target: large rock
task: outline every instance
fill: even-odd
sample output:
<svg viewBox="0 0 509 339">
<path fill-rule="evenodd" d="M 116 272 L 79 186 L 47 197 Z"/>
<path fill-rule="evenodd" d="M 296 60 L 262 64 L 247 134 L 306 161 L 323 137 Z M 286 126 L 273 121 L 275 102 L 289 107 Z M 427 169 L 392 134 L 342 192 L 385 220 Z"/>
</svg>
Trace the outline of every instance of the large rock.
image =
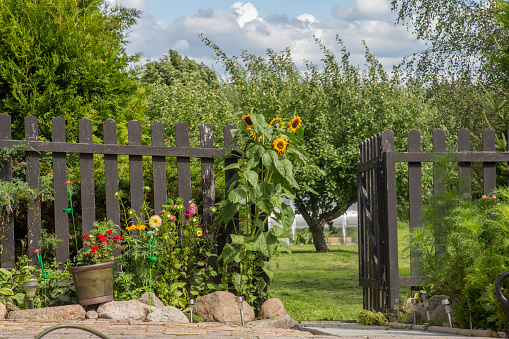
<svg viewBox="0 0 509 339">
<path fill-rule="evenodd" d="M 259 317 L 262 319 L 272 319 L 274 318 L 283 316 L 288 315 L 281 300 L 277 298 L 270 298 L 263 303 L 261 307 Z"/>
<path fill-rule="evenodd" d="M 161 300 L 153 293 L 149 292 L 145 292 L 138 300 L 139 301 L 150 306 L 160 308 L 165 306 Z"/>
<path fill-rule="evenodd" d="M 7 315 L 7 308 L 1 301 L 0 303 L 0 320 L 5 319 Z"/>
<path fill-rule="evenodd" d="M 53 307 L 48 307 L 33 309 L 29 309 L 9 312 L 8 319 L 38 320 L 81 320 L 85 319 L 86 313 L 85 309 L 81 305 L 75 304 L 77 305 L 69 305 Z"/>
<path fill-rule="evenodd" d="M 153 312 L 149 313 L 147 317 L 147 321 L 167 322 L 182 323 L 189 323 L 189 320 L 185 314 L 180 310 L 174 307 L 170 306 L 162 306 L 164 307 L 154 309 Z"/>
<path fill-rule="evenodd" d="M 144 320 L 149 312 L 149 306 L 140 302 L 137 300 L 131 300 L 127 301 L 113 301 L 102 304 L 97 310 L 98 318 L 117 319 Z"/>
<path fill-rule="evenodd" d="M 429 309 L 430 317 L 431 321 L 448 321 L 447 315 L 445 311 L 445 307 L 442 304 L 442 300 L 448 298 L 451 300 L 448 296 L 444 295 L 435 295 L 429 298 L 430 305 Z M 423 303 L 419 303 L 418 306 L 416 317 L 418 321 L 427 322 L 426 310 Z"/>
<path fill-rule="evenodd" d="M 253 321 L 246 325 L 254 327 L 275 328 L 285 328 L 287 329 L 295 327 L 296 325 L 295 321 L 287 314 L 286 315 L 277 317 L 273 319 L 269 319 Z"/>
<path fill-rule="evenodd" d="M 241 323 L 241 318 L 238 304 L 235 300 L 235 295 L 229 292 L 221 291 L 217 291 L 199 298 L 198 298 L 195 305 L 196 313 L 199 316 L 205 321 L 210 322 L 232 322 Z M 253 320 L 255 316 L 254 311 L 245 300 L 243 304 L 244 322 L 248 322 Z"/>
</svg>

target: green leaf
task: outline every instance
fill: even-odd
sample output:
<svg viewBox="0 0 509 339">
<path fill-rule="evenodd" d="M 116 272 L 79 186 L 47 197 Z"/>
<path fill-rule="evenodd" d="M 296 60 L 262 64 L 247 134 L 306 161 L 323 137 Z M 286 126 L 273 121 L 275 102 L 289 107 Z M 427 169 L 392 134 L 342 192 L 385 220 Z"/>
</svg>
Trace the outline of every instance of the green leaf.
<svg viewBox="0 0 509 339">
<path fill-rule="evenodd" d="M 283 201 L 284 201 L 282 197 L 278 195 L 274 195 L 270 197 L 271 204 L 272 203 L 277 209 L 281 210 L 281 205 L 282 207 Z"/>
<path fill-rule="evenodd" d="M 284 204 L 282 205 L 281 214 L 281 223 L 284 229 L 289 229 L 292 225 L 294 221 L 295 217 L 295 215 L 292 207 L 288 205 Z"/>
<path fill-rule="evenodd" d="M 232 220 L 235 215 L 238 211 L 240 207 L 240 205 L 232 202 L 226 199 L 224 208 L 222 210 L 222 217 L 223 223 L 227 223 L 231 220 Z"/>
<path fill-rule="evenodd" d="M 283 177 L 288 180 L 292 177 L 293 180 L 293 166 L 291 162 L 287 159 L 277 159 L 273 161 L 273 162 L 276 169 L 281 175 Z"/>
<path fill-rule="evenodd" d="M 264 183 L 262 182 L 257 185 L 252 191 L 251 198 L 255 205 L 261 209 L 264 213 L 271 214 L 273 210 L 273 206 L 270 199 L 272 195 L 276 193 L 273 185 L 268 183 Z"/>
<path fill-rule="evenodd" d="M 237 163 L 233 163 L 229 165 L 224 168 L 224 171 L 232 169 L 236 169 L 240 168 L 240 165 Z"/>
<path fill-rule="evenodd" d="M 232 240 L 232 244 L 245 244 L 245 237 L 242 235 L 231 234 L 230 236 Z"/>
<path fill-rule="evenodd" d="M 248 279 L 246 275 L 241 275 L 240 273 L 236 272 L 235 271 L 232 275 L 232 281 L 235 289 L 238 293 L 243 294 L 245 287 L 246 289 L 247 281 Z"/>
<path fill-rule="evenodd" d="M 245 177 L 252 187 L 256 187 L 258 183 L 258 174 L 254 171 L 250 170 L 246 170 L 243 174 L 244 178 Z"/>
<path fill-rule="evenodd" d="M 255 249 L 256 247 L 257 251 L 267 257 L 270 257 L 270 252 L 267 244 L 266 237 L 267 232 L 263 232 L 256 237 L 254 241 Z"/>
<path fill-rule="evenodd" d="M 3 268 L 0 268 L 0 273 L 2 277 L 1 279 L 5 281 L 6 280 L 10 279 L 12 277 L 11 273 L 7 270 Z"/>
<path fill-rule="evenodd" d="M 309 192 L 310 192 L 316 195 L 319 195 L 319 193 L 318 193 L 313 189 L 307 185 L 305 184 L 301 185 Z"/>
<path fill-rule="evenodd" d="M 275 236 L 277 237 L 283 234 L 284 232 L 283 228 L 279 226 L 275 225 L 274 225 L 271 230 L 270 232 Z"/>
<path fill-rule="evenodd" d="M 292 252 L 290 247 L 285 241 L 281 241 L 277 240 L 280 242 L 278 243 L 281 248 L 281 250 L 283 250 L 290 254 L 292 254 Z"/>
<path fill-rule="evenodd" d="M 265 272 L 269 279 L 273 279 L 274 274 L 276 266 L 273 262 L 267 261 L 261 261 L 260 264 L 260 266 L 264 272 Z"/>
<path fill-rule="evenodd" d="M 246 195 L 246 193 L 243 187 L 237 187 L 229 192 L 228 197 L 228 198 L 231 202 L 235 204 L 238 203 L 244 199 Z"/>
<path fill-rule="evenodd" d="M 11 288 L 2 287 L 4 288 L 0 288 L 0 294 L 9 296 L 13 296 L 14 294 L 14 293 Z"/>
<path fill-rule="evenodd" d="M 231 245 L 232 244 L 227 243 L 223 248 L 222 252 L 218 258 L 218 260 L 222 260 L 223 264 L 226 265 L 234 261 L 236 255 L 238 251 L 236 248 Z"/>
<path fill-rule="evenodd" d="M 262 162 L 265 167 L 271 170 L 276 170 L 275 165 L 274 167 L 274 162 L 278 160 L 278 156 L 276 152 L 272 150 L 268 150 L 270 151 L 265 152 L 262 157 Z"/>
</svg>

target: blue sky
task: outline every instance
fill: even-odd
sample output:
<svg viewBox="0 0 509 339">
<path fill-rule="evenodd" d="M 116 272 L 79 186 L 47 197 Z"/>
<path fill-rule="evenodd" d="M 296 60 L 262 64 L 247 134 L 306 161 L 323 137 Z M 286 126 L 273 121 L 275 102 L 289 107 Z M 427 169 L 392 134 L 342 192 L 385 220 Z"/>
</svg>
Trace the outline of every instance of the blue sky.
<svg viewBox="0 0 509 339">
<path fill-rule="evenodd" d="M 425 48 L 423 43 L 415 40 L 414 36 L 402 25 L 394 26 L 396 14 L 391 11 L 390 0 L 332 0 L 328 1 L 278 0 L 254 0 L 250 1 L 220 0 L 209 1 L 201 0 L 110 0 L 108 1 L 143 10 L 143 15 L 136 26 L 132 27 L 129 37 L 128 53 L 142 52 L 144 59 L 158 59 L 172 49 L 194 60 L 219 69 L 214 59 L 212 49 L 204 45 L 197 34 L 202 34 L 215 43 L 230 56 L 239 56 L 242 50 L 259 55 L 265 55 L 268 48 L 278 52 L 290 47 L 294 62 L 303 69 L 306 60 L 319 64 L 323 54 L 312 37 L 317 37 L 328 48 L 334 50 L 339 58 L 341 46 L 336 42 L 336 35 L 342 39 L 347 50 L 351 55 L 351 63 L 363 66 L 365 50 L 362 41 L 366 43 L 370 50 L 388 70 L 400 62 L 404 56 Z"/>
</svg>

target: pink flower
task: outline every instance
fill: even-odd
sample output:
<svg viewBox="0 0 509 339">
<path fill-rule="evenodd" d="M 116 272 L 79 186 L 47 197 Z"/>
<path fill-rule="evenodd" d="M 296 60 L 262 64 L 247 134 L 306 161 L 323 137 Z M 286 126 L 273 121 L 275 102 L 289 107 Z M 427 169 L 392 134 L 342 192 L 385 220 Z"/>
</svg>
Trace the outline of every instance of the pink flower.
<svg viewBox="0 0 509 339">
<path fill-rule="evenodd" d="M 483 200 L 485 197 L 486 199 L 486 195 L 482 195 Z"/>
<path fill-rule="evenodd" d="M 491 198 L 496 199 L 497 198 L 496 195 L 492 195 Z"/>
<path fill-rule="evenodd" d="M 176 220 L 176 216 L 175 215 L 171 215 L 170 220 L 171 221 L 175 221 Z"/>
<path fill-rule="evenodd" d="M 193 203 L 191 203 L 189 208 L 191 215 L 195 215 L 196 213 L 196 205 Z"/>
<path fill-rule="evenodd" d="M 186 217 L 191 217 L 191 214 L 187 213 L 183 215 Z"/>
</svg>

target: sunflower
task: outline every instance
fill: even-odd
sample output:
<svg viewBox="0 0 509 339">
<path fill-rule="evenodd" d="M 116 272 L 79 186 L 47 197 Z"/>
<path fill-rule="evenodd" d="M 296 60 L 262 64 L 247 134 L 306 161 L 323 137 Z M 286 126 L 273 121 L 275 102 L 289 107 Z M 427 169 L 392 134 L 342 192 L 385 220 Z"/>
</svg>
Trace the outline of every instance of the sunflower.
<svg viewBox="0 0 509 339">
<path fill-rule="evenodd" d="M 149 222 L 150 227 L 157 229 L 160 225 L 161 225 L 162 221 L 161 217 L 158 215 L 154 215 L 150 217 Z"/>
<path fill-rule="evenodd" d="M 288 144 L 288 143 L 284 138 L 280 137 L 277 137 L 273 142 L 273 149 L 279 153 L 280 154 L 284 153 L 286 151 Z"/>
<path fill-rule="evenodd" d="M 249 115 L 243 116 L 242 119 L 246 124 L 247 129 L 251 129 L 255 126 L 254 125 L 250 117 L 251 117 L 250 113 Z"/>
<path fill-rule="evenodd" d="M 271 126 L 269 127 L 280 128 L 278 127 L 284 128 L 284 124 L 285 125 L 281 118 L 280 118 L 277 117 L 272 119 L 269 125 Z"/>
<path fill-rule="evenodd" d="M 301 126 L 302 120 L 300 117 L 301 116 L 296 116 L 290 121 L 289 126 L 290 131 L 294 132 Z"/>
</svg>

